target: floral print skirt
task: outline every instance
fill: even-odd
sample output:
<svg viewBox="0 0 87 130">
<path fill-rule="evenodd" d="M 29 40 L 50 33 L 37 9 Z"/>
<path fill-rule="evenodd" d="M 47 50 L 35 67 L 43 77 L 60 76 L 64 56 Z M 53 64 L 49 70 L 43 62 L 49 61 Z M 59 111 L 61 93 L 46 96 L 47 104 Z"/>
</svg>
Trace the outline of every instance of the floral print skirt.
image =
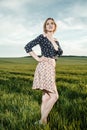
<svg viewBox="0 0 87 130">
<path fill-rule="evenodd" d="M 55 80 L 55 64 L 56 64 L 54 59 L 50 58 L 46 58 L 48 59 L 46 61 L 42 61 L 37 64 L 34 76 L 33 85 L 32 89 L 37 89 L 44 90 L 55 93 L 56 91 L 57 93 L 57 90 Z"/>
</svg>

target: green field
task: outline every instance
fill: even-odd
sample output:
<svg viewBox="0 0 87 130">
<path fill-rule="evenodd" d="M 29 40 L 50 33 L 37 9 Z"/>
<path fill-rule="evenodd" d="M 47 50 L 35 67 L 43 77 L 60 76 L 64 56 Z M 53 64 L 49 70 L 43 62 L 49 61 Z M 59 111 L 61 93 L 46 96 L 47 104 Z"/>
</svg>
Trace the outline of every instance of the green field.
<svg viewBox="0 0 87 130">
<path fill-rule="evenodd" d="M 34 59 L 27 57 L 25 58 L 0 58 L 0 130 L 86 130 L 87 126 L 87 57 L 60 57 L 58 61 L 57 60 L 56 73 L 56 83 L 59 94 L 59 99 L 54 106 L 48 117 L 48 123 L 47 125 L 43 127 L 43 126 L 34 125 L 35 121 L 39 120 L 40 116 L 40 108 L 42 92 L 40 91 L 32 90 L 32 84 L 34 73 L 37 63 Z"/>
</svg>

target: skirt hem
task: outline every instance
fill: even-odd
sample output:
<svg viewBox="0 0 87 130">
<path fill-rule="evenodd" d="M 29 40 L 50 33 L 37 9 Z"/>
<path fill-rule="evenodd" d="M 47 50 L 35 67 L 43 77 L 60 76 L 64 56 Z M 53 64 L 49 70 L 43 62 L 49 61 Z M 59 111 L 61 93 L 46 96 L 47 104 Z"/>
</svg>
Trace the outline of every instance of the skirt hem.
<svg viewBox="0 0 87 130">
<path fill-rule="evenodd" d="M 54 91 L 44 88 L 31 88 L 34 90 L 41 90 L 41 91 L 45 90 L 52 93 L 54 93 L 58 90 L 52 90 Z"/>
</svg>

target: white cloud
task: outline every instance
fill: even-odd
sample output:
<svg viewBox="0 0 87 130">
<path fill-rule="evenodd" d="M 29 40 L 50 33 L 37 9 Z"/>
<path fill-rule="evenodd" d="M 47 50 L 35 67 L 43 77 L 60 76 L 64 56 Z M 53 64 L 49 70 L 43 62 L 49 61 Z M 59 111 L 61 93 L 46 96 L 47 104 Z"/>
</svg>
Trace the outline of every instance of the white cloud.
<svg viewBox="0 0 87 130">
<path fill-rule="evenodd" d="M 60 42 L 64 50 L 64 54 L 68 54 L 73 55 L 71 54 L 78 55 L 87 55 L 86 53 L 87 51 L 87 35 L 87 10 L 85 2 L 72 1 L 69 5 L 68 2 L 63 3 L 63 1 L 61 0 L 55 1 L 57 0 L 51 0 L 53 1 L 47 0 L 46 2 L 38 0 L 38 2 L 35 0 L 9 0 L 0 0 L 0 47 L 0 57 L 2 52 L 2 56 L 12 56 L 26 55 L 25 51 L 24 53 L 24 48 L 25 44 L 34 38 L 38 35 L 43 32 L 43 19 L 44 19 L 48 16 L 52 16 L 56 19 L 58 19 L 57 21 L 59 30 L 57 34 L 56 32 L 56 36 L 60 39 L 61 38 Z M 36 50 L 37 53 L 40 54 L 40 50 L 38 46 L 33 50 Z M 50 9 L 52 6 L 53 11 L 51 13 Z M 58 16 L 58 17 L 55 16 L 59 15 Z M 14 50 L 12 49 L 13 47 L 14 49 Z M 11 52 L 12 54 L 12 55 L 10 54 Z M 5 48 L 5 53 L 4 51 Z"/>
<path fill-rule="evenodd" d="M 76 39 L 70 40 L 72 39 L 65 40 L 61 40 L 62 44 L 62 47 L 64 51 L 64 55 L 72 55 L 85 56 L 83 55 L 87 56 L 87 36 L 83 36 L 83 37 L 78 38 L 80 39 Z"/>
<path fill-rule="evenodd" d="M 87 24 L 83 21 L 81 21 L 83 20 L 78 18 L 72 17 L 68 17 L 62 20 L 58 20 L 57 22 L 59 26 L 60 29 L 65 30 L 79 30 L 86 29 L 87 31 Z"/>
<path fill-rule="evenodd" d="M 2 7 L 11 8 L 9 9 L 14 9 L 19 7 L 25 3 L 26 2 L 30 3 L 31 2 L 33 1 L 31 0 L 20 0 L 22 1 L 18 0 L 12 0 L 14 1 L 10 0 L 1 0 L 0 3 L 1 8 Z"/>
<path fill-rule="evenodd" d="M 40 23 L 32 23 L 32 21 L 28 21 L 27 23 L 26 19 L 22 18 L 21 19 L 18 17 L 15 18 L 15 15 L 13 19 L 13 15 L 11 15 L 4 17 L 2 14 L 1 16 L 2 18 L 0 20 L 0 34 L 1 36 L 0 41 L 0 45 L 6 45 L 4 44 L 9 45 L 16 44 L 14 45 L 18 44 L 22 44 L 26 41 L 28 41 L 33 38 L 33 37 L 36 33 L 37 36 L 41 31 L 42 25 L 41 21 Z"/>
<path fill-rule="evenodd" d="M 74 16 L 81 17 L 87 17 L 87 1 L 85 0 L 84 1 L 76 2 L 74 5 L 72 12 Z"/>
</svg>

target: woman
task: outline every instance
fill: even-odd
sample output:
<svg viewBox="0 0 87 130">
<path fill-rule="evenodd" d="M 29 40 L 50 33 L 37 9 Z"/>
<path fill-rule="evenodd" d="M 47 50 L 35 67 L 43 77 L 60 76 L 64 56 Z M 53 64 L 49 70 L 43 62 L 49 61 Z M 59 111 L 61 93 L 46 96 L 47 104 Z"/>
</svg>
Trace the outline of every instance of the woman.
<svg viewBox="0 0 87 130">
<path fill-rule="evenodd" d="M 63 52 L 61 48 L 60 47 L 59 42 L 53 36 L 53 35 L 56 30 L 57 26 L 53 18 L 47 18 L 45 22 L 43 27 L 44 31 L 44 34 L 41 34 L 36 38 L 28 43 L 25 47 L 26 52 L 30 54 L 34 59 L 38 61 L 38 64 L 35 71 L 33 83 L 33 89 L 39 89 L 43 91 L 42 99 L 41 112 L 41 118 L 38 123 L 41 124 L 45 124 L 47 123 L 47 119 L 48 115 L 50 112 L 53 106 L 57 100 L 59 96 L 58 94 L 56 85 L 55 80 L 55 74 L 56 58 L 61 55 L 62 55 Z M 42 56 L 40 57 L 38 57 L 32 49 L 32 48 L 38 44 L 39 44 L 41 49 L 41 52 Z"/>
</svg>

